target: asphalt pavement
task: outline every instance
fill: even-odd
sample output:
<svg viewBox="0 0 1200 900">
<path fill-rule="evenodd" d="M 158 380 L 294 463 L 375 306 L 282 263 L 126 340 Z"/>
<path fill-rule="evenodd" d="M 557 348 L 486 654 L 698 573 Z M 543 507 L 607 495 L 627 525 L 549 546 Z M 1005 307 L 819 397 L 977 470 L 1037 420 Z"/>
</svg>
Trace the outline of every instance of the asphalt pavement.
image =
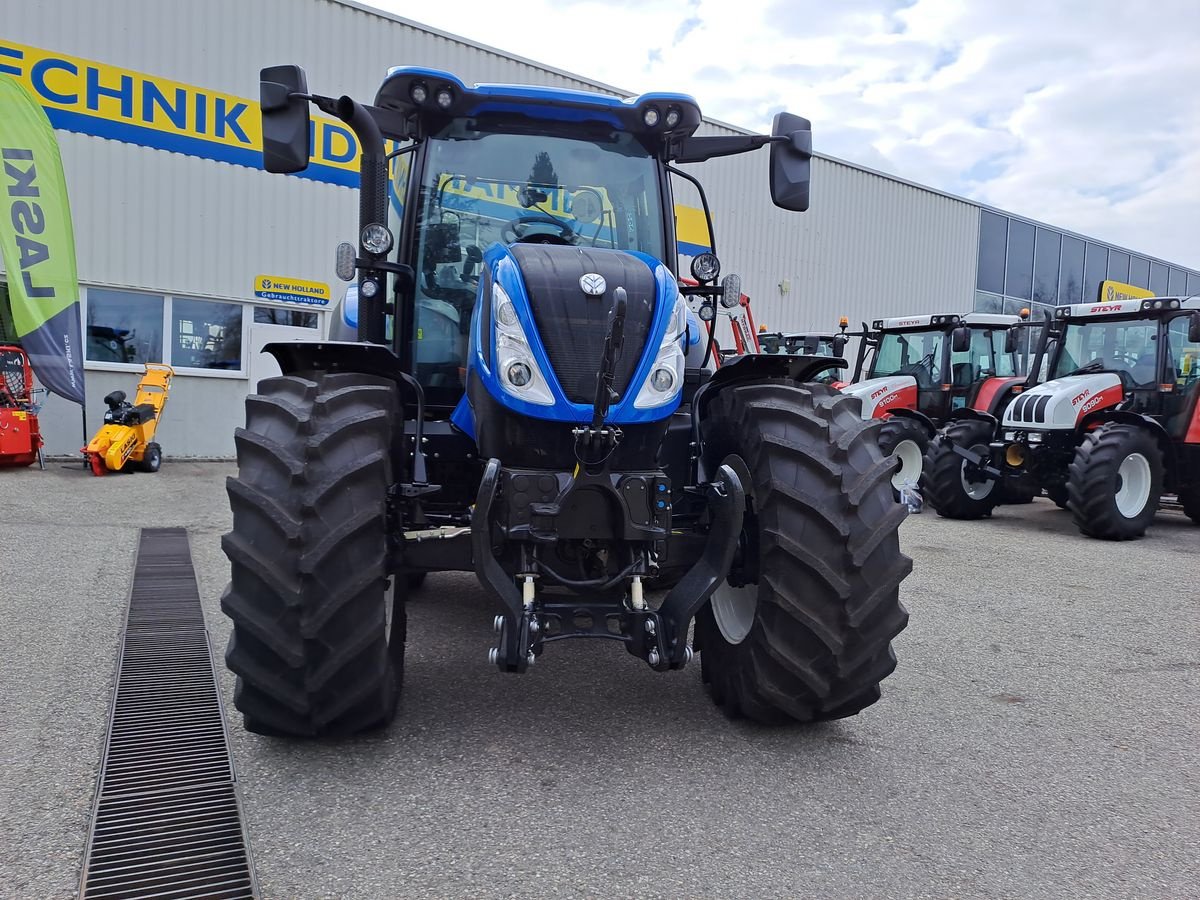
<svg viewBox="0 0 1200 900">
<path fill-rule="evenodd" d="M 340 742 L 293 742 L 247 734 L 232 706 L 232 676 L 219 668 L 260 885 L 266 898 L 382 897 L 1196 897 L 1200 886 L 1200 530 L 1178 512 L 1162 512 L 1145 540 L 1120 544 L 1085 539 L 1052 503 L 1000 508 L 989 522 L 950 522 L 927 512 L 904 523 L 902 541 L 916 568 L 901 590 L 912 620 L 895 645 L 900 662 L 879 703 L 854 718 L 820 726 L 767 729 L 728 720 L 709 703 L 697 666 L 662 676 L 609 643 L 556 644 L 525 676 L 502 676 L 486 661 L 493 610 L 471 576 L 432 575 L 411 605 L 405 683 L 399 718 L 387 732 Z M 78 469 L 0 471 L 0 723 L 0 898 L 71 897 L 77 888 L 138 528 L 186 526 L 218 662 L 230 629 L 217 603 L 228 574 L 218 539 L 230 522 L 223 484 L 233 465 L 167 461 L 159 474 L 93 477 Z"/>
</svg>

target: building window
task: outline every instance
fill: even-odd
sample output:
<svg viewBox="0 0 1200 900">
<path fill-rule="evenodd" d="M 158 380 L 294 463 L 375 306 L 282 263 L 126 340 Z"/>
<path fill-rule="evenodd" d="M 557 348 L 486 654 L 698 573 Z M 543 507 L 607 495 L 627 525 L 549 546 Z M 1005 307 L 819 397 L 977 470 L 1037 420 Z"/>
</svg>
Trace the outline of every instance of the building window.
<svg viewBox="0 0 1200 900">
<path fill-rule="evenodd" d="M 994 294 L 1002 294 L 1004 289 L 1004 281 L 1008 220 L 1005 216 L 981 210 L 977 276 L 977 286 L 978 290 Z"/>
<path fill-rule="evenodd" d="M 1038 228 L 1036 234 L 1033 292 L 1033 301 L 1054 305 L 1057 302 L 1061 236 L 1058 232 L 1043 228 Z"/>
<path fill-rule="evenodd" d="M 1187 278 L 1187 296 L 1195 296 L 1200 295 L 1200 275 L 1193 274 L 1189 274 Z"/>
<path fill-rule="evenodd" d="M 1026 300 L 1031 298 L 1035 235 L 1035 227 L 1029 223 L 1016 220 L 1010 220 L 1005 282 L 1005 295 Z"/>
<path fill-rule="evenodd" d="M 1186 277 L 1187 273 L 1178 269 L 1172 268 L 1170 270 L 1167 296 L 1183 296 L 1186 292 Z"/>
<path fill-rule="evenodd" d="M 977 292 L 975 296 L 975 302 L 974 307 L 975 311 L 986 313 L 994 313 L 999 314 L 1003 312 L 1003 298 L 997 295 L 981 292 Z"/>
<path fill-rule="evenodd" d="M 269 324 L 316 329 L 318 326 L 319 318 L 317 313 L 309 311 L 275 307 L 255 306 L 254 311 L 254 324 Z"/>
<path fill-rule="evenodd" d="M 1167 266 L 1157 262 L 1152 262 L 1150 269 L 1150 279 L 1149 288 L 1155 296 L 1166 296 L 1168 292 L 1169 269 Z"/>
<path fill-rule="evenodd" d="M 1085 253 L 1085 242 L 1070 236 L 1064 236 L 1062 243 L 1058 301 L 1060 305 L 1083 303 L 1083 284 Z"/>
<path fill-rule="evenodd" d="M 1100 296 L 1100 288 L 1107 275 L 1107 259 L 1108 251 L 1106 247 L 1089 242 L 1087 246 L 1084 276 L 1083 297 L 1083 302 L 1097 302 Z"/>
<path fill-rule="evenodd" d="M 1127 283 L 1142 288 L 1148 288 L 1149 282 L 1149 272 L 1150 264 L 1148 260 L 1136 256 L 1131 258 L 1130 264 L 1129 279 Z"/>
<path fill-rule="evenodd" d="M 140 365 L 148 362 L 163 363 L 163 296 L 90 288 L 86 292 L 86 360 L 94 362 L 119 363 Z"/>
<path fill-rule="evenodd" d="M 1117 281 L 1123 283 L 1129 283 L 1130 262 L 1130 258 L 1129 254 L 1115 250 L 1110 250 L 1108 257 L 1108 279 Z"/>
<path fill-rule="evenodd" d="M 180 367 L 240 371 L 242 367 L 242 304 L 194 299 L 173 298 L 171 313 L 171 366 Z"/>
</svg>

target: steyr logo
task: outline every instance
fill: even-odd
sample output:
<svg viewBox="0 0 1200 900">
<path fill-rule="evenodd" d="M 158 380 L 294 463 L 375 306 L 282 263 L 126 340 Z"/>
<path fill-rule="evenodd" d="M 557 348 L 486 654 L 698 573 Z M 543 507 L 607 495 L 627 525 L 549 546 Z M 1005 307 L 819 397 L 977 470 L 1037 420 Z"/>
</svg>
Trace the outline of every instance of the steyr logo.
<svg viewBox="0 0 1200 900">
<path fill-rule="evenodd" d="M 579 281 L 580 287 L 584 294 L 595 297 L 602 296 L 606 290 L 606 281 L 602 275 L 595 273 L 588 273 L 581 276 Z"/>
</svg>

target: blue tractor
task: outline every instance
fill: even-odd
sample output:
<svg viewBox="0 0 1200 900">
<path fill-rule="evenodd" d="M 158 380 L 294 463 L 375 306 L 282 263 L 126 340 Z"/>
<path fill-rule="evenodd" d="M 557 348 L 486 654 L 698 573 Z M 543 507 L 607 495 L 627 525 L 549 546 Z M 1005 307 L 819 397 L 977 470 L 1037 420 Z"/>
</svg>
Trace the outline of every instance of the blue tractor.
<svg viewBox="0 0 1200 900">
<path fill-rule="evenodd" d="M 394 715 L 403 666 L 407 598 L 429 571 L 473 571 L 496 604 L 496 643 L 486 657 L 503 672 L 524 673 L 555 642 L 571 638 L 613 640 L 660 673 L 681 669 L 699 652 L 704 683 L 725 712 L 770 724 L 852 716 L 879 698 L 879 682 L 896 667 L 890 641 L 908 622 L 897 588 L 912 566 L 897 542 L 905 510 L 892 499 L 891 470 L 858 401 L 810 379 L 841 360 L 800 355 L 749 355 L 719 363 L 711 342 L 716 306 L 740 299 L 737 276 L 720 277 L 715 253 L 696 255 L 687 280 L 678 271 L 672 179 L 701 184 L 677 166 L 770 146 L 770 187 L 775 205 L 799 212 L 808 208 L 811 134 L 808 120 L 781 112 L 770 136 L 696 136 L 701 111 L 688 95 L 660 93 L 624 98 L 547 87 L 466 84 L 444 71 L 397 67 L 384 80 L 373 105 L 311 94 L 299 66 L 263 69 L 261 99 L 265 168 L 296 173 L 309 164 L 310 104 L 348 124 L 361 145 L 359 242 L 338 247 L 338 274 L 358 282 L 351 340 L 270 345 L 283 375 L 260 382 L 236 437 L 239 471 L 228 483 L 234 525 L 222 542 L 233 573 L 221 604 L 234 625 L 225 660 L 237 677 L 236 702 L 250 731 L 295 736 L 344 735 L 388 724 Z"/>
</svg>

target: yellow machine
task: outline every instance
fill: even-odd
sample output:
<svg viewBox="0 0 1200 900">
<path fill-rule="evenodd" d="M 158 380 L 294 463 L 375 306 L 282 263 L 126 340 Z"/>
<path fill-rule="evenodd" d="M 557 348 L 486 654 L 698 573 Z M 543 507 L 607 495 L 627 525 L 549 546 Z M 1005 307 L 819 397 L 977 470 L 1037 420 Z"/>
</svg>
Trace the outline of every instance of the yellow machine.
<svg viewBox="0 0 1200 900">
<path fill-rule="evenodd" d="M 104 424 L 83 450 L 94 475 L 102 475 L 109 471 L 121 471 L 135 468 L 147 472 L 157 472 L 161 464 L 161 449 L 153 438 L 169 393 L 174 370 L 168 365 L 147 363 L 133 403 L 128 403 L 125 392 L 118 390 L 109 394 L 104 399 L 109 408 L 104 415 Z"/>
</svg>

